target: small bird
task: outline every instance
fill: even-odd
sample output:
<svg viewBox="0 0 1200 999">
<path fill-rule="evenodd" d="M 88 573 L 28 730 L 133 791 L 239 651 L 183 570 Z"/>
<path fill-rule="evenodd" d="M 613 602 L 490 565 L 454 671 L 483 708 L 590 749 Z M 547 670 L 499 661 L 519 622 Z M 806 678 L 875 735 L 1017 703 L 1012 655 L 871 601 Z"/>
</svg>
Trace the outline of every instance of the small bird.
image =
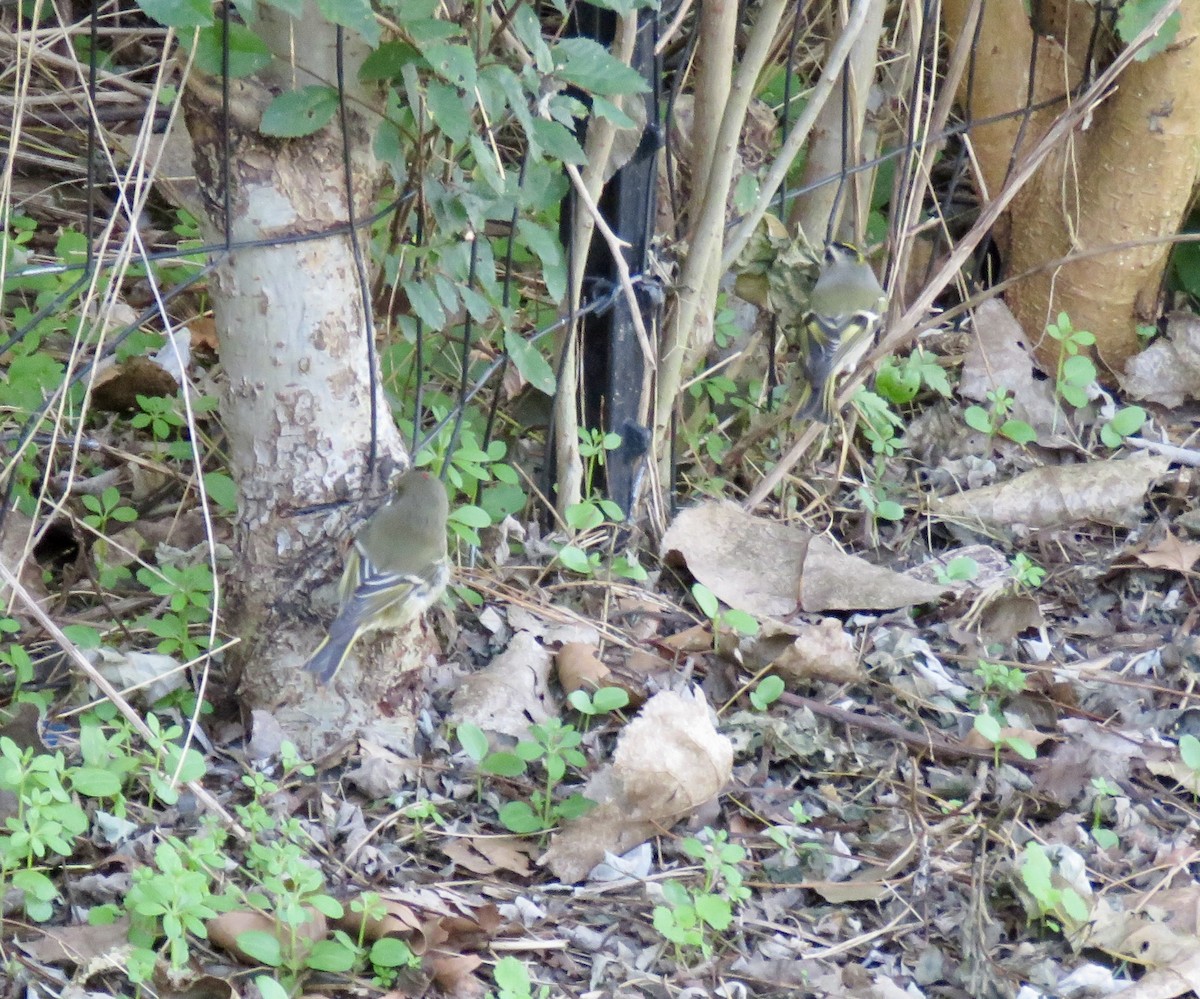
<svg viewBox="0 0 1200 999">
<path fill-rule="evenodd" d="M 809 384 L 809 395 L 796 415 L 796 419 L 813 419 L 826 424 L 831 421 L 839 375 L 852 371 L 868 350 L 887 304 L 887 297 L 874 272 L 858 249 L 848 244 L 833 242 L 826 247 L 822 270 L 811 292 L 800 335 L 801 361 Z"/>
<path fill-rule="evenodd" d="M 444 484 L 427 472 L 411 469 L 398 476 L 391 498 L 368 518 L 357 535 L 348 555 L 340 586 L 340 607 L 327 633 L 304 667 L 327 684 L 341 667 L 354 643 L 364 634 L 377 630 L 398 628 L 414 619 L 437 600 L 450 578 L 446 535 L 449 504 Z"/>
</svg>

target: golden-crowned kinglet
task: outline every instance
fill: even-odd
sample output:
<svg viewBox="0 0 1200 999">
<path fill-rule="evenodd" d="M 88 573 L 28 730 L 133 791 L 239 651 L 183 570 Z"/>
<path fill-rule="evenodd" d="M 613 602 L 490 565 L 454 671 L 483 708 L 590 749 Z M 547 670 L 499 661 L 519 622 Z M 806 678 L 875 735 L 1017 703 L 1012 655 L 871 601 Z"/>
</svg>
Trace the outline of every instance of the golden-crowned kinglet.
<svg viewBox="0 0 1200 999">
<path fill-rule="evenodd" d="M 800 360 L 807 378 L 810 393 L 795 418 L 830 423 L 836 394 L 838 376 L 853 370 L 870 347 L 887 303 L 887 297 L 874 272 L 858 249 L 847 244 L 835 242 L 826 247 L 822 270 L 812 290 L 800 333 Z"/>
</svg>

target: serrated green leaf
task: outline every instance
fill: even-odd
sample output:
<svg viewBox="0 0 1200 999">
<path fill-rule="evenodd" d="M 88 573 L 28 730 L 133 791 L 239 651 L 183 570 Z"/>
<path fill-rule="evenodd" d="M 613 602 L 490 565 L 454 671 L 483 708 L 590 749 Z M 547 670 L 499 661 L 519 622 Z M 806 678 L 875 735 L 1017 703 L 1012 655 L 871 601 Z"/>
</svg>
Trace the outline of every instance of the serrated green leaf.
<svg viewBox="0 0 1200 999">
<path fill-rule="evenodd" d="M 519 372 L 531 385 L 548 395 L 553 395 L 556 389 L 556 379 L 552 369 L 535 345 L 530 343 L 514 330 L 506 329 L 504 335 L 504 343 L 506 352 Z"/>
<path fill-rule="evenodd" d="M 532 129 L 529 136 L 540 148 L 551 157 L 576 166 L 586 164 L 586 156 L 572 133 L 560 123 L 541 118 L 535 118 L 532 122 Z"/>
<path fill-rule="evenodd" d="M 649 89 L 647 82 L 638 72 L 614 57 L 609 50 L 592 39 L 580 37 L 575 37 L 562 40 L 552 47 L 556 75 L 574 84 L 586 92 L 610 96 L 643 93 Z"/>
<path fill-rule="evenodd" d="M 238 23 L 229 23 L 229 75 L 234 78 L 246 77 L 271 64 L 272 55 L 264 43 L 246 26 Z M 202 28 L 195 35 L 194 61 L 197 68 L 210 75 L 219 76 L 222 71 L 222 53 L 225 34 L 223 23 L 218 22 L 208 27 Z M 187 49 L 192 43 L 192 36 L 184 33 L 181 37 L 181 44 Z"/>
<path fill-rule="evenodd" d="M 369 0 L 316 0 L 318 10 L 331 22 L 357 32 L 372 47 L 378 45 L 382 31 L 375 19 Z"/>
<path fill-rule="evenodd" d="M 136 0 L 138 7 L 149 17 L 158 23 L 171 28 L 184 29 L 201 28 L 213 24 L 214 17 L 211 0 Z"/>
<path fill-rule="evenodd" d="M 563 300 L 566 290 L 566 274 L 565 257 L 561 243 L 555 234 L 527 219 L 522 218 L 518 222 L 518 234 L 525 243 L 538 257 L 542 265 L 542 272 L 550 298 L 555 302 Z"/>
<path fill-rule="evenodd" d="M 275 98 L 263 113 L 259 131 L 266 135 L 282 138 L 296 138 L 313 134 L 327 124 L 338 110 L 339 100 L 338 92 L 334 88 L 318 85 L 311 85 L 298 90 L 281 94 Z"/>
</svg>

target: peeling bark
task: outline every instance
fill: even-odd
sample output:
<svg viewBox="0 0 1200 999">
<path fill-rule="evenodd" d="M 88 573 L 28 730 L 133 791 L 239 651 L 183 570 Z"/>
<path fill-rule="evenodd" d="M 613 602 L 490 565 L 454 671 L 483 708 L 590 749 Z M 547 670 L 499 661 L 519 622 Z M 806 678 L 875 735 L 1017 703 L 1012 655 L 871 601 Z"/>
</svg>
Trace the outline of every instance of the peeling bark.
<svg viewBox="0 0 1200 999">
<path fill-rule="evenodd" d="M 242 639 L 227 655 L 245 707 L 273 710 L 288 733 L 308 754 L 364 733 L 395 748 L 408 746 L 412 730 L 411 684 L 402 676 L 421 662 L 420 626 L 360 643 L 330 688 L 317 690 L 300 668 L 333 612 L 331 581 L 339 576 L 351 525 L 378 502 L 379 483 L 366 481 L 372 415 L 371 384 L 378 421 L 377 468 L 394 467 L 408 460 L 383 394 L 369 369 L 366 321 L 350 237 L 342 235 L 234 250 L 220 258 L 211 283 L 214 315 L 227 382 L 222 411 L 232 472 L 239 488 L 235 568 L 227 584 L 225 607 L 229 628 Z M 205 204 L 207 238 L 219 242 L 226 232 L 223 162 L 228 141 L 229 232 L 233 241 L 283 241 L 331 230 L 348 222 L 347 183 L 339 118 L 311 137 L 284 140 L 263 136 L 257 128 L 263 110 L 283 87 L 333 79 L 334 28 L 314 13 L 296 22 L 265 6 L 258 29 L 269 44 L 305 54 L 306 72 L 278 61 L 257 79 L 231 81 L 229 121 L 224 120 L 220 82 L 191 76 L 183 103 Z M 356 217 L 367 217 L 381 174 L 371 152 L 371 125 L 351 102 L 349 128 Z M 348 32 L 346 79 L 356 79 L 355 53 Z"/>
</svg>

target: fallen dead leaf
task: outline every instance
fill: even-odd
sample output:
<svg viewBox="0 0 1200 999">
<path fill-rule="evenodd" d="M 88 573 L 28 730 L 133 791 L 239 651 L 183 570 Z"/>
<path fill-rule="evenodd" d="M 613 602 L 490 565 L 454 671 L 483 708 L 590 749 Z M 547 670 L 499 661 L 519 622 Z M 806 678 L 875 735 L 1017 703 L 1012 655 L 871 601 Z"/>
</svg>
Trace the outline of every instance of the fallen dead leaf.
<svg viewBox="0 0 1200 999">
<path fill-rule="evenodd" d="M 1167 569 L 1186 574 L 1191 572 L 1195 564 L 1200 558 L 1200 542 L 1187 541 L 1169 532 L 1166 537 L 1154 547 L 1137 555 L 1138 560 L 1148 567 Z"/>
<path fill-rule="evenodd" d="M 531 723 L 539 723 L 557 713 L 557 706 L 549 688 L 551 655 L 530 632 L 516 632 L 507 648 L 485 669 L 463 679 L 453 697 L 450 720 L 454 726 L 468 721 L 484 730 L 521 738 L 527 735 Z"/>
<path fill-rule="evenodd" d="M 769 664 L 790 688 L 819 680 L 841 683 L 853 683 L 863 679 L 857 648 L 853 637 L 843 629 L 841 622 L 833 618 L 825 618 L 817 623 L 789 626 L 774 622 L 764 625 L 759 637 L 746 655 L 747 664 L 757 672 Z"/>
<path fill-rule="evenodd" d="M 682 511 L 668 529 L 661 545 L 664 557 L 676 556 L 682 559 L 693 576 L 729 606 L 759 617 L 788 617 L 800 610 L 815 612 L 830 610 L 884 610 L 937 601 L 946 590 L 843 553 L 830 541 L 803 530 L 750 514 L 732 502 L 709 502 Z"/>
<path fill-rule="evenodd" d="M 1200 398 L 1200 321 L 1193 313 L 1175 312 L 1168 317 L 1166 336 L 1157 339 L 1143 351 L 1134 355 L 1126 362 L 1125 376 L 1121 381 L 1122 388 L 1129 397 L 1152 401 L 1173 409 L 1189 398 Z"/>
<path fill-rule="evenodd" d="M 593 692 L 601 687 L 609 685 L 610 671 L 607 665 L 599 659 L 594 646 L 575 642 L 568 642 L 563 645 L 556 657 L 557 675 L 564 692 L 570 694 L 577 690 Z"/>
<path fill-rule="evenodd" d="M 1166 458 L 1139 453 L 1122 460 L 1108 460 L 1039 468 L 1025 473 L 1008 482 L 931 500 L 930 509 L 933 516 L 987 529 L 1011 530 L 1019 525 L 1029 529 L 1054 529 L 1087 522 L 1130 527 L 1140 522 L 1146 492 L 1155 480 L 1167 473 L 1170 464 Z"/>
<path fill-rule="evenodd" d="M 525 878 L 531 874 L 531 853 L 537 848 L 528 840 L 513 836 L 496 836 L 492 837 L 470 837 L 447 839 L 439 849 L 460 868 L 478 874 L 490 874 L 499 869 L 511 871 Z"/>
<path fill-rule="evenodd" d="M 732 771 L 732 743 L 713 728 L 708 702 L 697 688 L 687 693 L 664 691 L 653 696 L 619 736 L 612 763 L 593 775 L 583 794 L 599 804 L 582 818 L 566 823 L 540 861 L 563 881 L 579 881 L 609 853 L 619 856 L 654 833 L 660 827 L 669 827 L 716 796 L 726 784 Z"/>
</svg>

